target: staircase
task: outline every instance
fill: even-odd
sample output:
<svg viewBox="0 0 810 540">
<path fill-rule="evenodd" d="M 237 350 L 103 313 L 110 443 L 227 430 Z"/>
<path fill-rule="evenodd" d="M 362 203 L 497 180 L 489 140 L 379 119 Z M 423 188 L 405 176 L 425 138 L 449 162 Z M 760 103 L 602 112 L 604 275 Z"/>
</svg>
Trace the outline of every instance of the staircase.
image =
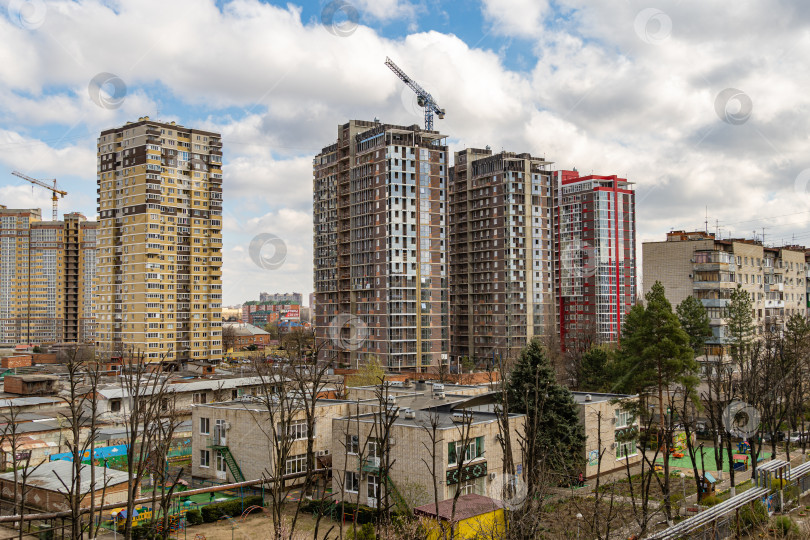
<svg viewBox="0 0 810 540">
<path fill-rule="evenodd" d="M 245 478 L 235 459 L 230 451 L 228 446 L 216 445 L 212 445 L 212 448 L 220 452 L 224 458 L 229 469 L 236 482 L 244 482 Z"/>
<path fill-rule="evenodd" d="M 406 514 L 410 513 L 410 509 L 408 503 L 401 494 L 396 487 L 394 483 L 386 473 L 383 477 L 386 483 L 389 492 L 393 497 L 395 504 L 396 508 L 401 512 Z"/>
</svg>

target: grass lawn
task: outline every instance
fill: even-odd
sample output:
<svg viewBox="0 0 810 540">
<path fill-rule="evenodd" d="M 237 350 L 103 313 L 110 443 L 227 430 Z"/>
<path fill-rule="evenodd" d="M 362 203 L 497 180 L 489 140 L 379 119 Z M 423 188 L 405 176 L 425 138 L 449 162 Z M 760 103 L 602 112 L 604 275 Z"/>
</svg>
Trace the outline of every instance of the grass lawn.
<svg viewBox="0 0 810 540">
<path fill-rule="evenodd" d="M 700 453 L 697 454 L 697 467 L 700 473 L 703 469 L 703 463 L 702 459 L 705 459 L 705 467 L 706 471 L 715 472 L 719 470 L 715 459 L 713 447 L 708 447 L 703 449 L 702 458 Z M 669 463 L 671 467 L 676 467 L 681 468 L 692 469 L 692 461 L 686 452 L 683 458 L 675 458 L 671 456 Z M 760 462 L 770 458 L 770 453 L 765 452 L 761 452 L 758 457 Z M 730 472 L 730 465 L 727 459 L 723 459 L 723 471 Z M 659 457 L 656 461 L 663 464 L 663 458 Z M 751 465 L 749 456 L 749 469 Z"/>
</svg>

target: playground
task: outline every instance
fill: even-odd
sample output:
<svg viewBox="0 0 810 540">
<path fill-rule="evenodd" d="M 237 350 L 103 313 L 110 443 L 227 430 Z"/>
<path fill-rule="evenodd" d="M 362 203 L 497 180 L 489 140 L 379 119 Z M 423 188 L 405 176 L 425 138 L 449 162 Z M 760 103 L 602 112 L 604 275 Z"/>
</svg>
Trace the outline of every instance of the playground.
<svg viewBox="0 0 810 540">
<path fill-rule="evenodd" d="M 704 469 L 704 462 L 706 471 L 715 472 L 720 471 L 715 458 L 713 447 L 706 447 L 701 451 L 697 451 L 696 456 L 697 468 L 701 473 Z M 675 452 L 670 455 L 669 461 L 670 467 L 693 470 L 693 466 L 692 461 L 686 451 L 681 452 Z M 744 471 L 751 468 L 751 457 L 744 446 L 740 446 L 734 454 L 734 461 L 737 471 Z M 723 472 L 730 472 L 731 466 L 727 458 L 727 454 L 723 453 Z M 765 452 L 761 452 L 758 457 L 758 462 L 767 461 L 770 457 L 770 453 Z M 663 457 L 659 457 L 656 461 L 658 463 L 663 463 Z"/>
</svg>

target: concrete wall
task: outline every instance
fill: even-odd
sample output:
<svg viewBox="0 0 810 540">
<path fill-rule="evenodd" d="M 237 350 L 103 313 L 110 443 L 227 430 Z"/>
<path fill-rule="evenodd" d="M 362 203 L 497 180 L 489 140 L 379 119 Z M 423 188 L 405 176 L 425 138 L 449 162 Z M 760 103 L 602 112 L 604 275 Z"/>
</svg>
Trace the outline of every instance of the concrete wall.
<svg viewBox="0 0 810 540">
<path fill-rule="evenodd" d="M 435 454 L 431 456 L 431 442 L 429 431 L 419 425 L 394 423 L 389 436 L 394 439 L 389 460 L 392 464 L 389 474 L 397 489 L 411 505 L 420 505 L 434 502 L 434 470 L 437 483 L 439 501 L 454 497 L 457 484 L 448 485 L 446 479 L 447 472 L 457 467 L 448 465 L 448 443 L 462 440 L 462 424 L 441 429 L 438 433 Z M 368 456 L 367 441 L 369 437 L 377 437 L 374 423 L 367 421 L 369 417 L 364 417 L 358 424 L 357 419 L 337 418 L 333 420 L 334 437 L 332 441 L 333 465 L 332 483 L 335 500 L 369 504 L 368 473 L 361 473 L 359 494 L 344 492 L 343 487 L 345 471 L 360 472 L 361 458 Z M 465 467 L 486 461 L 488 473 L 480 479 L 482 495 L 489 495 L 493 484 L 489 477 L 494 473 L 496 482 L 502 482 L 503 466 L 503 453 L 496 437 L 499 433 L 498 423 L 494 419 L 483 421 L 474 420 L 469 432 L 470 440 L 483 435 L 485 452 L 484 457 L 464 464 Z M 522 430 L 524 416 L 511 418 L 514 464 L 521 465 L 521 456 L 517 442 L 517 433 Z M 360 455 L 346 454 L 346 438 L 348 434 L 359 435 Z M 435 456 L 435 469 L 429 467 Z"/>
<path fill-rule="evenodd" d="M 618 405 L 606 400 L 595 402 L 579 404 L 579 416 L 584 425 L 586 438 L 585 453 L 586 465 L 584 474 L 586 478 L 593 478 L 600 474 L 604 474 L 619 470 L 624 470 L 626 466 L 625 461 L 629 459 L 631 468 L 641 462 L 641 449 L 637 447 L 636 454 L 625 458 L 617 458 L 618 445 L 615 446 L 617 430 L 615 422 L 615 411 L 622 408 Z M 603 457 L 600 467 L 597 457 L 600 453 Z"/>
<path fill-rule="evenodd" d="M 230 469 L 223 473 L 216 470 L 216 451 L 210 447 L 212 443 L 217 419 L 231 424 L 226 433 L 226 444 L 246 479 L 258 479 L 264 473 L 272 471 L 273 460 L 272 429 L 269 412 L 259 403 L 246 403 L 239 405 L 227 404 L 196 405 L 192 407 L 192 476 L 223 482 L 235 481 Z M 332 453 L 332 417 L 347 415 L 349 403 L 336 401 L 316 405 L 315 423 L 313 449 L 317 457 L 320 453 Z M 306 454 L 307 439 L 293 441 L 289 454 L 293 456 Z M 208 450 L 210 458 L 209 468 L 200 466 L 200 450 Z M 200 433 L 200 418 L 208 418 L 210 423 L 209 434 Z M 294 419 L 305 420 L 305 411 L 295 412 Z"/>
</svg>

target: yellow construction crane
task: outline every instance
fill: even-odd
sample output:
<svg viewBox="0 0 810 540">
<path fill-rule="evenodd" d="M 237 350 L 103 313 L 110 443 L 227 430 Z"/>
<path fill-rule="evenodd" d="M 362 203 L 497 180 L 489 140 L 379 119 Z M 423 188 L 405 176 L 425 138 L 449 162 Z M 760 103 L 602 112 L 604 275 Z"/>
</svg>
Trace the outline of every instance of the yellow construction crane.
<svg viewBox="0 0 810 540">
<path fill-rule="evenodd" d="M 12 174 L 34 184 L 45 188 L 53 192 L 52 200 L 53 216 L 53 221 L 58 221 L 58 214 L 57 209 L 58 201 L 57 194 L 61 195 L 62 199 L 68 192 L 57 189 L 57 183 L 56 179 L 51 180 L 47 180 L 47 182 L 53 181 L 53 186 L 51 186 L 44 181 L 38 180 L 23 174 L 17 171 L 13 171 Z"/>
</svg>

